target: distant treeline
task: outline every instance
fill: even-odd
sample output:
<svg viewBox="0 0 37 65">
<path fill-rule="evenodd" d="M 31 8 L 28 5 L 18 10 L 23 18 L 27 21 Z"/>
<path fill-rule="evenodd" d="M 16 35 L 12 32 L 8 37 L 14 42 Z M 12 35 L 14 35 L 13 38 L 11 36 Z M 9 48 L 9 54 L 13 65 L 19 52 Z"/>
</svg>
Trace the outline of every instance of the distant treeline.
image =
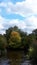
<svg viewBox="0 0 37 65">
<path fill-rule="evenodd" d="M 2 35 L 1 33 L 0 36 L 0 50 L 7 48 L 18 48 L 23 49 L 24 47 L 25 51 L 28 51 L 27 56 L 28 54 L 29 58 L 33 59 L 32 58 L 34 59 L 34 57 L 37 61 L 37 29 L 33 30 L 31 34 L 27 34 L 27 32 L 25 32 L 20 29 L 16 26 L 12 27 L 10 27 L 10 28 L 6 30 L 6 33 Z"/>
</svg>

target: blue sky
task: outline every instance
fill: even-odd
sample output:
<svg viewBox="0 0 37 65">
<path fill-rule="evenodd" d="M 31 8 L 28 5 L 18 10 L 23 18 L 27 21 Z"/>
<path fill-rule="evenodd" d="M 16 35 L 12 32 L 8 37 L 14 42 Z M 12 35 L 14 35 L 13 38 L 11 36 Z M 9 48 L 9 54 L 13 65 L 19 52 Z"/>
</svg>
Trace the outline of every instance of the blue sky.
<svg viewBox="0 0 37 65">
<path fill-rule="evenodd" d="M 31 33 L 33 29 L 36 29 L 37 27 L 37 0 L 0 0 L 0 32 L 1 34 L 5 33 L 5 30 L 12 26 L 12 27 L 16 25 L 17 26 L 21 29 L 26 32 L 27 31 L 29 33 Z"/>
</svg>

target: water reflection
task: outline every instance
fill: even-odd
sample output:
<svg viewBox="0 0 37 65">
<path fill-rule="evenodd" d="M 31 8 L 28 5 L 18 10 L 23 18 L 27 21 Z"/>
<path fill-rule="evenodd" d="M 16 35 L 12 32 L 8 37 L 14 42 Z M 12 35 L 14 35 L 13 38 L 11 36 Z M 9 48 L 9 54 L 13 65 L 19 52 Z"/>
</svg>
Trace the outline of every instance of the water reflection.
<svg viewBox="0 0 37 65">
<path fill-rule="evenodd" d="M 11 51 L 13 52 L 8 52 L 8 54 L 7 54 L 9 59 L 12 61 L 11 65 L 18 65 L 22 62 L 24 61 L 24 51 Z"/>
<path fill-rule="evenodd" d="M 24 51 L 8 51 L 7 56 L 5 57 L 0 58 L 0 65 L 30 65 L 28 61 L 26 60 L 25 59 Z"/>
</svg>

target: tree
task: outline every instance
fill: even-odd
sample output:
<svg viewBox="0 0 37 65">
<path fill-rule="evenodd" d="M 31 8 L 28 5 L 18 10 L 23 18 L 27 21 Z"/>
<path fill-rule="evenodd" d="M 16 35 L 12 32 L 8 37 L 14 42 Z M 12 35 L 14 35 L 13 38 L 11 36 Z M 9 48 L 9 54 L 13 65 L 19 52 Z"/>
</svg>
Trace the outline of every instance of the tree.
<svg viewBox="0 0 37 65">
<path fill-rule="evenodd" d="M 7 45 L 6 38 L 2 35 L 0 33 L 0 49 L 5 49 Z"/>
<path fill-rule="evenodd" d="M 33 30 L 33 31 L 30 35 L 29 34 L 31 43 L 29 50 L 29 57 L 32 61 L 33 62 L 36 64 L 37 62 L 37 29 Z"/>
<path fill-rule="evenodd" d="M 9 45 L 12 47 L 16 48 L 20 46 L 21 44 L 21 37 L 19 33 L 15 31 L 12 31 L 10 35 L 9 41 Z"/>
<path fill-rule="evenodd" d="M 19 29 L 18 33 L 19 31 L 21 38 L 21 48 L 24 48 L 25 44 L 26 46 L 26 41 L 27 33 Z"/>
<path fill-rule="evenodd" d="M 37 41 L 37 29 L 36 29 L 31 32 L 35 35 Z"/>
<path fill-rule="evenodd" d="M 14 31 L 18 31 L 18 27 L 16 26 L 12 27 L 10 27 L 10 28 L 6 30 L 6 35 L 7 43 L 9 43 L 9 41 L 8 41 L 10 37 L 11 32 Z"/>
</svg>

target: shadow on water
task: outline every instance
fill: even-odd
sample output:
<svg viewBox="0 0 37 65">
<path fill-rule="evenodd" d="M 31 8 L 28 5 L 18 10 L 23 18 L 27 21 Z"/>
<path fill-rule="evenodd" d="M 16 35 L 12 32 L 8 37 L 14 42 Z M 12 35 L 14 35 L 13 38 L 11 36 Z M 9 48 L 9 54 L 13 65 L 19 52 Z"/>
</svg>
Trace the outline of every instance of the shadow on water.
<svg viewBox="0 0 37 65">
<path fill-rule="evenodd" d="M 30 61 L 25 59 L 24 51 L 8 51 L 7 54 L 7 56 L 3 57 L 0 58 L 0 65 L 32 65 L 28 62 Z"/>
</svg>

